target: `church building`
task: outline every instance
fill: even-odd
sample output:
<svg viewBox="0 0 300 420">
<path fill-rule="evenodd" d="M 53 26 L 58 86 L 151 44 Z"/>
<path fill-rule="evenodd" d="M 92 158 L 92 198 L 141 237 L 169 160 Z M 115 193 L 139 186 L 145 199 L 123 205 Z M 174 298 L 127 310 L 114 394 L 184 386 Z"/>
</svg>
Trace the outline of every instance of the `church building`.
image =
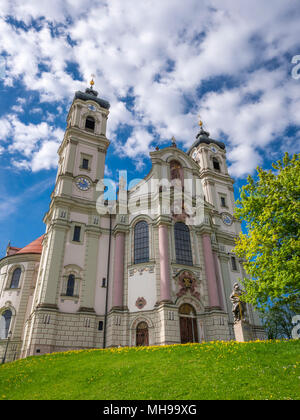
<svg viewBox="0 0 300 420">
<path fill-rule="evenodd" d="M 174 138 L 169 146 L 150 151 L 151 171 L 141 180 L 128 188 L 126 178 L 120 178 L 116 201 L 108 194 L 112 187 L 104 178 L 105 161 L 110 142 L 105 135 L 110 106 L 92 87 L 83 92 L 76 92 L 67 117 L 67 128 L 58 151 L 59 159 L 57 175 L 49 209 L 44 218 L 45 234 L 23 248 L 8 245 L 5 257 L 0 260 L 0 358 L 9 361 L 33 355 L 89 348 L 160 345 L 217 340 L 234 340 L 234 322 L 230 297 L 235 283 L 245 275 L 241 261 L 233 254 L 234 242 L 242 228 L 234 217 L 233 179 L 228 175 L 225 144 L 212 139 L 202 126 L 191 148 L 187 151 L 180 150 Z M 253 339 L 265 338 L 258 314 L 247 304 L 247 318 Z"/>
</svg>

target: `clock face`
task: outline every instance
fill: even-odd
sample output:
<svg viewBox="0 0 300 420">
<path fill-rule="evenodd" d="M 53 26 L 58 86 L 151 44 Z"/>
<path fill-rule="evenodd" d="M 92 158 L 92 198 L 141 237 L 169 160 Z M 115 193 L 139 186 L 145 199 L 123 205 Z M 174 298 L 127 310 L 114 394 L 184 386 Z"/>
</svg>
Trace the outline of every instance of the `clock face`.
<svg viewBox="0 0 300 420">
<path fill-rule="evenodd" d="M 213 146 L 212 145 L 211 150 L 214 154 L 215 153 L 217 152 L 217 149 Z"/>
<path fill-rule="evenodd" d="M 197 153 L 195 150 L 193 154 L 192 153 L 192 158 L 195 159 L 196 159 L 197 155 Z"/>
<path fill-rule="evenodd" d="M 88 105 L 88 109 L 92 111 L 96 111 L 96 107 L 93 105 Z"/>
<path fill-rule="evenodd" d="M 225 225 L 231 226 L 233 222 L 233 217 L 228 213 L 222 213 L 221 218 L 222 216 L 222 220 Z"/>
<path fill-rule="evenodd" d="M 80 190 L 85 191 L 89 190 L 89 189 L 91 185 L 90 181 L 86 178 L 85 177 L 81 177 L 76 180 L 76 185 Z"/>
</svg>

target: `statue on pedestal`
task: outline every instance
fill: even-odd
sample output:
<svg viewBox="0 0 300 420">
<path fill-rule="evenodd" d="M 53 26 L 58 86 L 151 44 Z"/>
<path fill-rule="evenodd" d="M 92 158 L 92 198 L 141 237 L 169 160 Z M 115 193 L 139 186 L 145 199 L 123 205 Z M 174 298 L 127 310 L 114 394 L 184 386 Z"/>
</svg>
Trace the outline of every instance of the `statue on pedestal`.
<svg viewBox="0 0 300 420">
<path fill-rule="evenodd" d="M 246 319 L 246 303 L 242 302 L 240 298 L 242 294 L 242 291 L 238 283 L 235 283 L 234 286 L 232 294 L 230 295 L 230 299 L 232 303 L 232 310 L 234 318 L 234 323 L 236 323 L 240 321 L 245 321 Z"/>
</svg>

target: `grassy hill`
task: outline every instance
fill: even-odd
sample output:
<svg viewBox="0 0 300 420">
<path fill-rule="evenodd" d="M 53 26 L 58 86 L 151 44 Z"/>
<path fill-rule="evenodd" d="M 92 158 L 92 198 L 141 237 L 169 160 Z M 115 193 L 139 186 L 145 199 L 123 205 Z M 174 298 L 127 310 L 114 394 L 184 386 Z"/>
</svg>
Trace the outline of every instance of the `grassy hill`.
<svg viewBox="0 0 300 420">
<path fill-rule="evenodd" d="M 226 342 L 218 342 L 198 344 L 95 350 L 85 350 L 31 357 L 0 366 L 0 399 L 65 399 L 82 400 L 86 399 L 117 400 L 165 400 L 240 399 L 300 399 L 300 339 L 290 341 L 271 341 L 246 343 Z"/>
</svg>

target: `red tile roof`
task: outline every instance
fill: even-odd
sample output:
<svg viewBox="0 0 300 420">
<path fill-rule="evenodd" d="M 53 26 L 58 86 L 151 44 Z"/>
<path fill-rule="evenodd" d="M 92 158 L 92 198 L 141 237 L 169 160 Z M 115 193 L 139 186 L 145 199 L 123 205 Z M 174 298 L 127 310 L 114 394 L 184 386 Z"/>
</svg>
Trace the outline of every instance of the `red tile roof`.
<svg viewBox="0 0 300 420">
<path fill-rule="evenodd" d="M 23 248 L 19 250 L 16 254 L 25 254 L 29 253 L 40 254 L 42 253 L 42 243 L 44 236 L 43 234 L 42 236 L 32 242 Z"/>
<path fill-rule="evenodd" d="M 15 254 L 20 250 L 22 249 L 20 248 L 9 246 L 8 246 L 6 252 L 6 256 L 10 256 Z"/>
</svg>

